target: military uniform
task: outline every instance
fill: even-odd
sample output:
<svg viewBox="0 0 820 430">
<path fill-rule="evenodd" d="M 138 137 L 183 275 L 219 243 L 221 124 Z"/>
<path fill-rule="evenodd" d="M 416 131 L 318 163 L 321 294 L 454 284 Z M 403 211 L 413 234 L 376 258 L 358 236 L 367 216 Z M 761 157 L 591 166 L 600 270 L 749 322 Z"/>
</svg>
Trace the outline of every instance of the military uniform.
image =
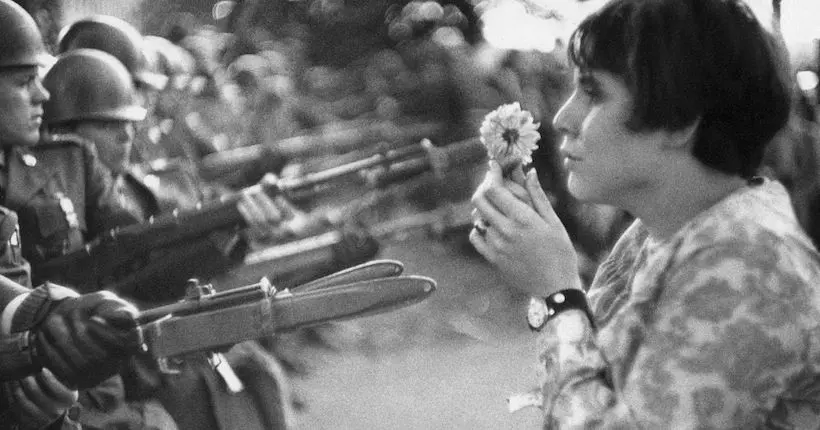
<svg viewBox="0 0 820 430">
<path fill-rule="evenodd" d="M 140 221 L 139 214 L 129 213 L 115 196 L 111 174 L 98 160 L 93 147 L 76 136 L 68 135 L 57 135 L 34 147 L 10 147 L 2 151 L 3 191 L 3 204 L 18 213 L 22 238 L 22 256 L 34 266 L 33 283 L 38 285 L 42 280 L 37 278 L 36 264 L 82 248 L 86 242 L 112 227 L 134 223 Z"/>
</svg>

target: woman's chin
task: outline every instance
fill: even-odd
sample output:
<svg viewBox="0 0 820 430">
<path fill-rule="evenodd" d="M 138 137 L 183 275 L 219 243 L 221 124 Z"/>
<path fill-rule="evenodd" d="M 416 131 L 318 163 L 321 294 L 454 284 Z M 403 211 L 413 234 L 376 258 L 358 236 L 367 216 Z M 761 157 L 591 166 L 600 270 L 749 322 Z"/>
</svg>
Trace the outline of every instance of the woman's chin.
<svg viewBox="0 0 820 430">
<path fill-rule="evenodd" d="M 568 178 L 568 190 L 571 195 L 575 198 L 580 201 L 587 202 L 595 198 L 596 194 L 594 189 L 587 184 L 582 181 L 574 174 L 570 174 Z"/>
</svg>

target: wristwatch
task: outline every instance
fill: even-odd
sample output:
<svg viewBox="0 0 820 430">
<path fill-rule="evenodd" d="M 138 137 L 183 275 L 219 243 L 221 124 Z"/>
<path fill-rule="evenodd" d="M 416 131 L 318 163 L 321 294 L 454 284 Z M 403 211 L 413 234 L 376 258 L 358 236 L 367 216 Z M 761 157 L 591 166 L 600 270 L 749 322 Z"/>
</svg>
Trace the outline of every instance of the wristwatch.
<svg viewBox="0 0 820 430">
<path fill-rule="evenodd" d="M 595 326 L 593 315 L 589 307 L 584 291 L 577 289 L 566 289 L 552 294 L 545 298 L 535 297 L 531 297 L 527 314 L 527 321 L 530 328 L 534 331 L 540 331 L 550 319 L 564 311 L 574 309 L 583 311 L 586 315 L 593 327 Z"/>
</svg>

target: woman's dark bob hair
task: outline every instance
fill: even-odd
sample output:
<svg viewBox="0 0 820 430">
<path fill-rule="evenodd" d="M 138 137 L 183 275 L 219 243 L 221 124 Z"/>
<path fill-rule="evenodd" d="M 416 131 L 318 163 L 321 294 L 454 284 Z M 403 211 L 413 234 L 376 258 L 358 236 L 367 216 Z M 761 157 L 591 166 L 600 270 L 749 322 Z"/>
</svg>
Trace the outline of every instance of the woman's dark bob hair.
<svg viewBox="0 0 820 430">
<path fill-rule="evenodd" d="M 750 177 L 755 174 L 761 163 L 765 146 L 787 122 L 790 110 L 790 87 L 786 76 L 788 67 L 776 46 L 774 39 L 759 23 L 749 8 L 740 0 L 614 0 L 584 20 L 571 36 L 568 47 L 569 61 L 582 70 L 598 69 L 612 73 L 621 78 L 634 97 L 635 102 L 632 116 L 627 125 L 633 131 L 665 129 L 678 130 L 701 120 L 692 154 L 707 166 L 729 174 Z"/>
</svg>

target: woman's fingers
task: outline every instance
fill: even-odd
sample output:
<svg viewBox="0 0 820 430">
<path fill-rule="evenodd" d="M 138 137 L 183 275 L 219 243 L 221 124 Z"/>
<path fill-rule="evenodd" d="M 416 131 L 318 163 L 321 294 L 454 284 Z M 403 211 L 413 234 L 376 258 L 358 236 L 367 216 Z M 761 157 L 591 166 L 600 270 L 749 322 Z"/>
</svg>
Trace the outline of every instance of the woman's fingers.
<svg viewBox="0 0 820 430">
<path fill-rule="evenodd" d="M 546 221 L 551 224 L 560 223 L 560 220 L 555 212 L 549 199 L 540 184 L 535 169 L 531 169 L 526 176 L 526 187 L 535 211 Z"/>
<path fill-rule="evenodd" d="M 526 176 L 523 170 L 523 166 L 517 165 L 511 172 L 508 178 L 513 182 L 519 185 L 524 188 L 526 184 Z"/>
<path fill-rule="evenodd" d="M 505 188 L 513 194 L 517 198 L 521 201 L 531 206 L 531 199 L 530 194 L 526 186 L 526 182 L 519 183 L 515 181 L 511 180 L 506 180 L 504 184 Z"/>
</svg>

